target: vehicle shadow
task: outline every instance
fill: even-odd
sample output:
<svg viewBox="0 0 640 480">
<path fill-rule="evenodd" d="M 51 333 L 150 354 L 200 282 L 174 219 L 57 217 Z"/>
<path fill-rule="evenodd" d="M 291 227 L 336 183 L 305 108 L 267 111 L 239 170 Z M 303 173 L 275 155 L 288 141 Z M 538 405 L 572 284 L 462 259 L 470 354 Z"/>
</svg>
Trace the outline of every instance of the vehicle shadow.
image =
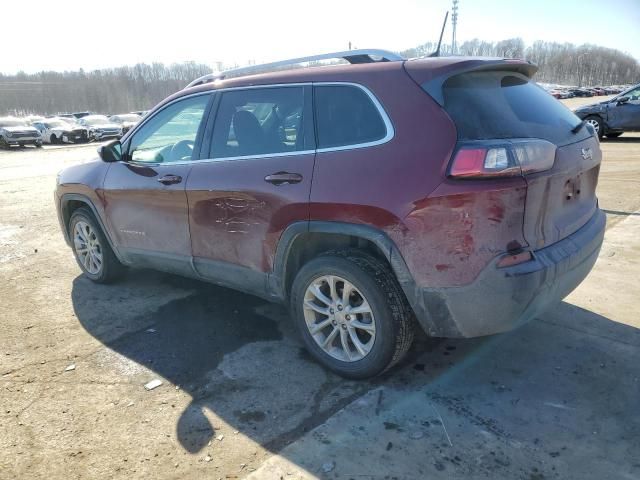
<svg viewBox="0 0 640 480">
<path fill-rule="evenodd" d="M 110 349 L 151 370 L 189 394 L 193 400 L 177 420 L 177 438 L 186 450 L 193 453 L 201 451 L 216 434 L 205 414 L 207 409 L 269 449 L 276 451 L 314 426 L 380 382 L 349 382 L 325 370 L 309 357 L 301 344 L 284 308 L 255 297 L 224 288 L 167 274 L 145 271 L 130 271 L 123 282 L 113 285 L 96 285 L 80 275 L 73 281 L 72 300 L 76 316 L 86 331 Z M 193 291 L 187 297 L 167 302 L 159 298 L 158 305 L 141 304 L 129 292 L 145 292 L 166 284 Z M 116 306 L 119 312 L 137 309 L 141 312 L 125 325 L 113 312 Z M 429 340 L 429 345 L 437 345 L 441 340 Z"/>
<path fill-rule="evenodd" d="M 433 415 L 426 397 L 439 404 L 445 415 L 462 426 L 480 427 L 499 437 L 504 455 L 521 455 L 529 449 L 530 463 L 559 464 L 571 455 L 563 450 L 564 459 L 549 458 L 546 451 L 572 442 L 594 444 L 595 457 L 630 465 L 632 454 L 625 460 L 623 454 L 640 445 L 630 430 L 640 426 L 637 410 L 637 380 L 640 373 L 640 331 L 563 302 L 550 314 L 508 334 L 471 340 L 446 340 L 421 338 L 404 363 L 377 380 L 358 382 L 343 380 L 320 367 L 304 352 L 284 309 L 257 298 L 220 287 L 163 274 L 141 271 L 131 272 L 123 283 L 112 286 L 95 285 L 79 275 L 73 282 L 72 297 L 75 314 L 85 330 L 110 349 L 151 370 L 188 393 L 192 401 L 176 419 L 176 436 L 186 452 L 200 452 L 217 434 L 206 414 L 207 410 L 272 452 L 279 452 L 310 471 L 309 456 L 285 447 L 369 391 L 380 387 L 402 393 L 402 399 L 418 394 L 421 403 L 413 406 L 411 415 Z M 182 299 L 145 306 L 124 295 L 126 291 L 151 289 L 158 285 L 187 288 L 193 292 Z M 117 298 L 125 298 L 119 308 L 139 309 L 139 314 L 124 331 L 109 327 L 114 320 L 109 308 Z M 359 437 L 359 451 L 385 456 L 389 445 L 384 434 Z M 457 439 L 456 457 L 470 460 L 447 466 L 452 471 L 481 473 L 463 449 L 465 442 Z M 329 452 L 352 451 L 336 443 L 324 442 L 318 447 Z M 570 432 L 558 433 L 557 411 L 544 403 L 558 405 L 564 416 L 562 426 Z M 503 443 L 506 434 L 519 441 L 518 448 Z M 520 474 L 515 464 L 503 471 L 503 475 Z M 603 434 L 597 438 L 584 438 L 597 428 Z M 561 409 L 579 402 L 580 410 Z M 414 455 L 424 457 L 424 447 Z M 369 423 L 383 423 L 372 416 Z M 476 442 L 473 450 L 486 448 Z M 486 449 L 496 447 L 487 441 Z"/>
</svg>

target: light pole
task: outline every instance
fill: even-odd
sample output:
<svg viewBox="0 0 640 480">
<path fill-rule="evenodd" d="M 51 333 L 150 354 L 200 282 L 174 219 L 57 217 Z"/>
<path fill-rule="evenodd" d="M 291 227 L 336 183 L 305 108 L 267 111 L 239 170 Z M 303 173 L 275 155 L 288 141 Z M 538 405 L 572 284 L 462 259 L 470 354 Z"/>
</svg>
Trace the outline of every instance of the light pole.
<svg viewBox="0 0 640 480">
<path fill-rule="evenodd" d="M 451 51 L 451 55 L 455 55 L 456 51 L 456 34 L 458 14 L 458 4 L 459 0 L 453 0 L 452 13 L 452 38 Z"/>
</svg>

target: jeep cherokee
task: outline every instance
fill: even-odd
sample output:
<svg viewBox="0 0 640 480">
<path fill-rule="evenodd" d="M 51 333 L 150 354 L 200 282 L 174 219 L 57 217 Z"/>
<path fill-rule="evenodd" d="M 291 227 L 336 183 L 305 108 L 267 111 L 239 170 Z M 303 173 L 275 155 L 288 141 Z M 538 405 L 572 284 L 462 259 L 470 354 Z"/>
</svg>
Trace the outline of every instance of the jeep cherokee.
<svg viewBox="0 0 640 480">
<path fill-rule="evenodd" d="M 126 266 L 146 267 L 201 279 L 287 304 L 307 350 L 323 365 L 348 378 L 365 378 L 381 373 L 399 361 L 411 345 L 416 325 L 435 337 L 472 337 L 504 332 L 532 318 L 566 296 L 585 278 L 596 260 L 603 239 L 605 220 L 595 197 L 601 154 L 596 132 L 530 80 L 537 68 L 526 61 L 461 57 L 406 60 L 385 51 L 351 51 L 311 58 L 342 57 L 351 64 L 282 70 L 283 62 L 269 65 L 279 71 L 257 74 L 250 68 L 203 77 L 159 104 L 120 140 L 101 147 L 99 160 L 71 167 L 59 173 L 55 198 L 62 230 L 85 276 L 100 284 L 114 280 Z"/>
</svg>

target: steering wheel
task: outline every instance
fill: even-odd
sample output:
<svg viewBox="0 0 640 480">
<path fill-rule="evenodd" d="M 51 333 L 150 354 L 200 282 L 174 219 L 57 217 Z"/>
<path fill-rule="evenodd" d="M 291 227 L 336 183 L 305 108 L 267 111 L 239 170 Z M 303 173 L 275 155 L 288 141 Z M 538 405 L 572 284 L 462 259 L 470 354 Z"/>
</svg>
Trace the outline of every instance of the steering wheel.
<svg viewBox="0 0 640 480">
<path fill-rule="evenodd" d="M 170 152 L 170 156 L 171 160 L 183 160 L 190 159 L 192 155 L 194 147 L 194 141 L 190 140 L 182 140 L 174 144 Z"/>
</svg>

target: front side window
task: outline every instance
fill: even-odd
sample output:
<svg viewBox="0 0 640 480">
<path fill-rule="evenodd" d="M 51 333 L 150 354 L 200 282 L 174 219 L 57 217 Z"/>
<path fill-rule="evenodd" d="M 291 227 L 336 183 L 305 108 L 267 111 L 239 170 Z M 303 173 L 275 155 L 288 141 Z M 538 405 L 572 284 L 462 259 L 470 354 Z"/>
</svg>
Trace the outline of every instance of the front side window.
<svg viewBox="0 0 640 480">
<path fill-rule="evenodd" d="M 366 144 L 384 139 L 388 133 L 383 119 L 379 111 L 368 94 L 358 87 L 350 85 L 326 85 L 314 87 L 314 99 L 318 140 L 318 148 L 332 148 Z"/>
<path fill-rule="evenodd" d="M 211 148 L 212 158 L 220 158 L 279 154 L 304 150 L 303 118 L 304 96 L 303 87 L 275 87 L 267 88 L 229 91 L 223 93 L 216 117 Z"/>
<path fill-rule="evenodd" d="M 196 138 L 210 95 L 200 95 L 177 101 L 160 111 L 137 131 L 131 140 L 129 155 L 132 161 L 154 163 L 168 163 L 188 160 L 192 160 Z"/>
<path fill-rule="evenodd" d="M 629 97 L 629 102 L 631 102 L 635 104 L 640 104 L 640 88 L 636 88 L 636 89 L 630 91 L 623 95 Z"/>
</svg>

